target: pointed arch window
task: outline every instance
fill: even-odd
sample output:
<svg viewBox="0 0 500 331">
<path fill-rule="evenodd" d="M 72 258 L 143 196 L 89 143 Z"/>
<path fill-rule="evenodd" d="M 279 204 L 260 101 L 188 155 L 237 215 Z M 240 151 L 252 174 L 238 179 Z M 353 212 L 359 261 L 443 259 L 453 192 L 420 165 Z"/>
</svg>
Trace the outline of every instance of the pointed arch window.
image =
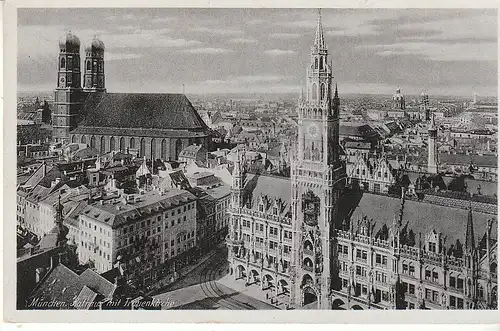
<svg viewBox="0 0 500 331">
<path fill-rule="evenodd" d="M 324 59 L 323 56 L 320 60 L 319 66 L 320 64 L 320 70 L 323 70 L 324 66 Z"/>
<path fill-rule="evenodd" d="M 110 139 L 110 151 L 114 151 L 115 149 L 115 139 L 116 138 L 112 137 Z"/>
<path fill-rule="evenodd" d="M 72 137 L 72 143 L 76 143 L 77 139 L 77 138 L 74 134 Z"/>
<path fill-rule="evenodd" d="M 139 155 L 140 157 L 144 157 L 145 155 L 145 140 L 143 137 L 140 141 L 140 148 Z"/>
<path fill-rule="evenodd" d="M 321 95 L 320 93 L 321 100 L 325 100 L 326 96 L 326 85 L 327 84 L 323 83 L 321 85 Z"/>
<path fill-rule="evenodd" d="M 156 156 L 156 142 L 154 138 L 151 141 L 151 148 L 150 152 L 151 156 L 151 160 L 155 160 Z"/>
<path fill-rule="evenodd" d="M 87 60 L 86 65 L 86 71 L 90 71 L 91 69 L 91 61 L 89 60 Z"/>
<path fill-rule="evenodd" d="M 101 154 L 104 154 L 106 151 L 105 138 L 103 135 L 100 140 L 100 150 Z"/>
<path fill-rule="evenodd" d="M 66 66 L 66 62 L 65 58 L 61 58 L 61 65 L 60 63 L 61 69 L 64 69 Z"/>
<path fill-rule="evenodd" d="M 318 69 L 318 58 L 315 58 L 315 69 Z"/>
<path fill-rule="evenodd" d="M 90 142 L 90 147 L 95 148 L 96 144 L 95 138 L 96 137 L 92 136 Z"/>
<path fill-rule="evenodd" d="M 121 137 L 119 141 L 119 150 L 122 152 L 126 151 L 125 150 L 125 141 L 123 137 Z"/>
<path fill-rule="evenodd" d="M 313 82 L 312 89 L 312 100 L 317 100 L 317 85 L 314 83 Z"/>
<path fill-rule="evenodd" d="M 135 143 L 135 139 L 132 137 L 130 140 L 130 147 L 131 149 L 135 149 L 136 147 Z"/>
<path fill-rule="evenodd" d="M 86 137 L 84 134 L 81 138 L 81 142 L 82 144 L 86 144 Z"/>
<path fill-rule="evenodd" d="M 178 138 L 175 144 L 175 159 L 177 160 L 180 153 L 182 149 L 182 141 L 179 139 Z"/>
<path fill-rule="evenodd" d="M 160 155 L 161 159 L 165 160 L 166 158 L 166 141 L 164 138 L 161 142 L 161 148 Z"/>
</svg>

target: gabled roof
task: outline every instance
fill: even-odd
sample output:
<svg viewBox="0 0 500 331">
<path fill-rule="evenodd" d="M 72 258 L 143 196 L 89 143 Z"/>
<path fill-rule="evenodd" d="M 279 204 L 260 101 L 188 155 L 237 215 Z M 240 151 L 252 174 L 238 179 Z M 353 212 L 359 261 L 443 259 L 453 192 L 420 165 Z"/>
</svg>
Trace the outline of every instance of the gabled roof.
<svg viewBox="0 0 500 331">
<path fill-rule="evenodd" d="M 266 196 L 272 199 L 281 199 L 285 207 L 282 211 L 282 215 L 286 215 L 290 211 L 291 191 L 291 183 L 290 178 L 274 176 L 254 174 L 247 174 L 245 181 L 245 195 L 244 199 L 246 203 L 250 199 L 252 208 L 257 208 L 259 201 L 262 196 Z"/>
<path fill-rule="evenodd" d="M 58 306 L 45 308 L 74 309 L 75 300 L 80 297 L 91 298 L 95 299 L 97 295 L 103 298 L 110 297 L 113 293 L 115 288 L 113 284 L 90 269 L 85 270 L 80 276 L 62 264 L 58 264 L 55 268 L 51 270 L 35 289 L 30 296 L 30 301 L 37 300 L 41 303 L 57 303 Z M 84 289 L 86 287 L 89 289 Z"/>
<path fill-rule="evenodd" d="M 468 211 L 464 209 L 459 209 L 411 200 L 406 200 L 404 207 L 403 220 L 403 224 L 409 222 L 408 228 L 413 230 L 415 234 L 422 233 L 422 237 L 433 229 L 443 233 L 447 238 L 447 243 L 452 244 L 458 239 L 465 244 L 465 239 L 468 215 Z M 351 219 L 355 222 L 365 216 L 378 222 L 376 232 L 384 223 L 390 227 L 400 206 L 400 199 L 392 197 L 367 193 L 364 193 L 354 210 Z M 479 212 L 472 212 L 474 232 L 481 234 L 485 232 L 487 221 L 493 215 Z"/>
<path fill-rule="evenodd" d="M 89 93 L 85 103 L 84 112 L 85 120 L 78 126 L 97 127 L 134 128 L 169 129 L 207 129 L 206 125 L 185 95 L 180 94 L 135 93 Z"/>
</svg>

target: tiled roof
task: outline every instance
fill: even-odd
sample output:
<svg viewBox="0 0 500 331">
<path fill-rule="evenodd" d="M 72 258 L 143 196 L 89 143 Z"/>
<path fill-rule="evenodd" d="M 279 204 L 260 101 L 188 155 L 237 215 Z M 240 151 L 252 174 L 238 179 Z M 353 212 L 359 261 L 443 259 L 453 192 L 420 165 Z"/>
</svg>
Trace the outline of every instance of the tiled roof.
<svg viewBox="0 0 500 331">
<path fill-rule="evenodd" d="M 85 286 L 84 286 L 74 301 L 74 304 L 75 308 L 80 309 L 85 309 L 85 310 L 89 309 L 92 305 L 95 299 L 97 298 L 98 294 L 90 289 L 89 287 Z"/>
<path fill-rule="evenodd" d="M 163 129 L 207 129 L 206 125 L 201 118 L 185 95 L 179 94 L 129 93 L 110 93 L 98 94 L 90 93 L 86 101 L 84 111 L 85 117 L 83 125 L 90 127 L 140 128 Z"/>
<path fill-rule="evenodd" d="M 187 191 L 171 188 L 161 194 L 157 192 L 151 191 L 136 197 L 141 199 L 135 202 L 130 202 L 126 204 L 117 200 L 113 201 L 111 200 L 103 204 L 96 203 L 85 208 L 81 214 L 108 225 L 115 228 L 129 221 L 134 221 L 151 213 L 159 210 L 172 208 L 180 204 L 184 204 L 190 201 L 195 201 L 196 197 Z"/>
<path fill-rule="evenodd" d="M 367 142 L 348 141 L 346 141 L 344 146 L 345 148 L 364 149 L 368 149 L 368 151 L 371 147 L 371 144 Z"/>
<path fill-rule="evenodd" d="M 291 191 L 291 183 L 290 178 L 274 176 L 254 174 L 247 174 L 245 181 L 245 201 L 250 200 L 252 208 L 257 208 L 259 200 L 261 196 L 267 196 L 272 199 L 280 199 L 284 204 L 284 208 L 281 214 L 286 214 L 290 211 Z"/>
<path fill-rule="evenodd" d="M 74 309 L 73 304 L 78 297 L 94 297 L 98 295 L 102 297 L 108 297 L 112 295 L 114 290 L 114 285 L 110 282 L 90 269 L 85 270 L 80 276 L 62 264 L 59 264 L 47 274 L 30 296 L 30 300 L 39 300 L 39 302 L 52 303 L 58 303 L 61 307 L 53 307 L 61 309 Z M 84 290 L 85 286 L 89 290 Z M 95 296 L 91 292 L 97 294 Z"/>
<path fill-rule="evenodd" d="M 448 244 L 454 243 L 458 238 L 464 244 L 468 212 L 466 209 L 459 209 L 453 208 L 410 200 L 406 200 L 403 215 L 404 224 L 409 221 L 408 228 L 413 230 L 416 234 L 422 232 L 422 238 L 429 232 L 434 229 L 441 232 L 446 236 Z M 400 206 L 400 199 L 387 196 L 364 193 L 353 213 L 351 219 L 355 222 L 365 216 L 378 222 L 375 233 L 384 223 L 390 227 Z M 486 231 L 487 220 L 493 216 L 485 213 L 473 212 L 473 219 L 475 234 L 482 234 Z"/>
<path fill-rule="evenodd" d="M 453 154 L 441 153 L 438 157 L 439 163 L 445 163 L 451 165 L 468 165 L 472 162 L 475 166 L 492 167 L 498 167 L 498 161 L 497 156 L 493 155 L 473 155 L 457 154 Z"/>
<path fill-rule="evenodd" d="M 146 137 L 154 137 L 163 138 L 167 137 L 182 138 L 200 138 L 209 136 L 208 130 L 200 131 L 192 131 L 180 129 L 155 129 L 144 127 L 146 128 L 128 128 L 110 127 L 86 126 L 83 124 L 70 132 L 73 134 L 83 134 L 108 135 L 123 136 Z"/>
</svg>

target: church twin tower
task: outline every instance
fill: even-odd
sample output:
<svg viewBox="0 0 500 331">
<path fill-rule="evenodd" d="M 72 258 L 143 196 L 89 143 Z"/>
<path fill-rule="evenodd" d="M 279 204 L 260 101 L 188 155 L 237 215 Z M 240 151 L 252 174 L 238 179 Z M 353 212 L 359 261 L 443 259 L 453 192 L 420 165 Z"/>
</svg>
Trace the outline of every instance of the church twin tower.
<svg viewBox="0 0 500 331">
<path fill-rule="evenodd" d="M 70 32 L 60 39 L 59 46 L 58 69 L 58 78 L 57 87 L 55 90 L 55 108 L 52 113 L 53 138 L 54 142 L 58 142 L 65 143 L 69 142 L 69 131 L 76 127 L 84 105 L 88 93 L 105 92 L 104 57 L 104 43 L 96 37 L 89 41 L 85 46 L 85 59 L 83 69 L 83 89 L 81 85 L 81 76 L 80 41 L 78 37 Z"/>
</svg>

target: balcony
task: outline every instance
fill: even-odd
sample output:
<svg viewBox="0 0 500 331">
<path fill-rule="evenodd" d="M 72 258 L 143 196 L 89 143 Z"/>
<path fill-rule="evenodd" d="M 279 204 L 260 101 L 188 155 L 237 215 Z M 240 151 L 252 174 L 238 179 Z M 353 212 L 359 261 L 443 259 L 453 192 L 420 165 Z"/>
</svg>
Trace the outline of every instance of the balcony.
<svg viewBox="0 0 500 331">
<path fill-rule="evenodd" d="M 314 267 L 304 264 L 303 267 L 304 270 L 311 272 L 313 272 L 314 269 L 312 268 Z"/>
<path fill-rule="evenodd" d="M 314 252 L 312 250 L 308 249 L 303 249 L 304 256 L 305 255 L 314 256 Z"/>
</svg>

